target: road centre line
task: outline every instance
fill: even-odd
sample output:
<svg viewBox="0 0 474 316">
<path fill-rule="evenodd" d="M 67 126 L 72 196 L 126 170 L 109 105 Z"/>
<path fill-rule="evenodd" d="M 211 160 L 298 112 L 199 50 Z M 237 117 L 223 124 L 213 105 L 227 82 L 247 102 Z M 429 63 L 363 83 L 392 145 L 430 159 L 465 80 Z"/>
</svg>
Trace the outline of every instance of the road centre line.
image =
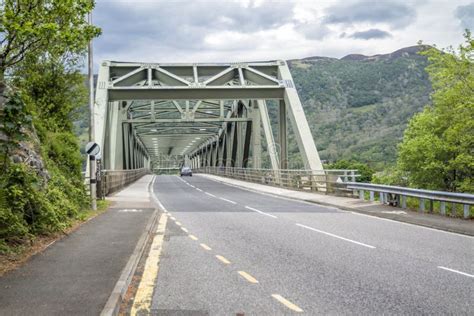
<svg viewBox="0 0 474 316">
<path fill-rule="evenodd" d="M 238 271 L 239 274 L 249 282 L 254 284 L 259 283 L 258 280 L 257 280 L 252 276 L 244 271 Z"/>
<path fill-rule="evenodd" d="M 260 214 L 268 216 L 273 218 L 277 218 L 276 216 L 266 213 L 254 208 L 247 206 L 245 206 L 245 208 L 256 212 Z"/>
<path fill-rule="evenodd" d="M 176 218 L 172 216 L 170 218 L 175 221 L 176 221 Z"/>
<path fill-rule="evenodd" d="M 185 232 L 188 233 L 188 229 L 187 229 L 183 227 L 180 228 Z"/>
<path fill-rule="evenodd" d="M 209 251 L 212 250 L 209 246 L 203 243 L 201 243 L 200 246 L 204 249 Z"/>
<path fill-rule="evenodd" d="M 212 197 L 216 197 L 216 196 L 208 192 L 205 192 L 205 194 Z"/>
<path fill-rule="evenodd" d="M 288 308 L 296 312 L 303 312 L 303 310 L 299 307 L 278 294 L 272 294 L 271 296 L 284 305 Z"/>
<path fill-rule="evenodd" d="M 304 228 L 330 236 L 336 238 L 343 240 L 366 247 L 371 249 L 375 249 L 376 247 L 356 241 L 346 238 L 330 233 L 313 228 L 302 224 L 296 223 L 297 226 Z"/>
<path fill-rule="evenodd" d="M 178 221 L 176 221 L 175 224 L 179 226 L 183 225 Z"/>
<path fill-rule="evenodd" d="M 199 239 L 197 237 L 191 234 L 188 236 L 193 240 L 197 241 Z"/>
<path fill-rule="evenodd" d="M 220 255 L 216 255 L 216 258 L 225 264 L 230 264 L 231 262 L 227 259 L 224 257 Z"/>
<path fill-rule="evenodd" d="M 228 202 L 235 205 L 236 203 L 237 205 L 237 203 L 231 200 L 229 200 L 225 198 L 221 197 L 218 198 L 224 201 Z"/>
<path fill-rule="evenodd" d="M 447 270 L 448 271 L 463 275 L 469 277 L 474 278 L 474 275 L 470 274 L 460 271 L 456 270 L 441 266 L 438 266 L 439 269 Z"/>
<path fill-rule="evenodd" d="M 204 191 L 198 188 L 195 189 L 201 192 L 202 192 Z"/>
</svg>

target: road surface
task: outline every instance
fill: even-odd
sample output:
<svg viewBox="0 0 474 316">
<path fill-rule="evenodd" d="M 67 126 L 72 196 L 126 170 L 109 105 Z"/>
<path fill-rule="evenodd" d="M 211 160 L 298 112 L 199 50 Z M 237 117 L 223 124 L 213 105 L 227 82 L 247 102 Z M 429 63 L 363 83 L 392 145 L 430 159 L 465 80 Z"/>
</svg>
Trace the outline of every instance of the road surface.
<svg viewBox="0 0 474 316">
<path fill-rule="evenodd" d="M 151 306 L 153 313 L 169 315 L 176 313 L 199 315 L 234 315 L 241 312 L 247 315 L 276 315 L 297 313 L 318 314 L 474 314 L 474 238 L 344 211 L 332 208 L 252 192 L 195 175 L 191 177 L 157 176 L 153 186 L 154 193 L 168 212 L 168 218 L 156 285 Z"/>
</svg>

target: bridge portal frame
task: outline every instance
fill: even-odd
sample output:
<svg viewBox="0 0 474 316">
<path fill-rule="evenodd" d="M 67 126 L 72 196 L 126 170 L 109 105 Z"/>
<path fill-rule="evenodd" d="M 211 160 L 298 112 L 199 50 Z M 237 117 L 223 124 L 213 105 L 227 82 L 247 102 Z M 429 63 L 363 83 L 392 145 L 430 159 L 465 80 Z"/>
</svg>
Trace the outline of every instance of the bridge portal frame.
<svg viewBox="0 0 474 316">
<path fill-rule="evenodd" d="M 247 167 L 250 161 L 254 168 L 259 168 L 261 163 L 261 147 L 260 130 L 262 125 L 273 170 L 288 168 L 287 143 L 287 117 L 293 130 L 306 169 L 319 170 L 323 168 L 289 69 L 285 61 L 237 63 L 189 63 L 185 64 L 165 63 L 138 63 L 103 61 L 100 66 L 97 83 L 95 105 L 95 139 L 103 149 L 104 165 L 106 169 L 133 169 L 143 167 L 149 168 L 158 154 L 163 154 L 163 149 L 158 149 L 158 138 L 165 143 L 176 142 L 175 147 L 169 147 L 168 155 L 180 153 L 193 167 L 208 166 L 222 166 Z M 266 100 L 276 100 L 279 111 L 279 123 L 278 144 L 274 141 Z M 179 143 L 178 137 L 187 139 L 183 144 Z M 193 136 L 194 142 L 184 145 Z"/>
</svg>

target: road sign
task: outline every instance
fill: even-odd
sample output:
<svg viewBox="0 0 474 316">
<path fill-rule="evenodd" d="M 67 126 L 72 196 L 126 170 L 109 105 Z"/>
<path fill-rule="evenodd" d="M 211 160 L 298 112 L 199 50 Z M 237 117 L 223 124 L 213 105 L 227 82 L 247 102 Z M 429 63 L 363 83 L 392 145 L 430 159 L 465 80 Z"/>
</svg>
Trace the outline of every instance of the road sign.
<svg viewBox="0 0 474 316">
<path fill-rule="evenodd" d="M 94 142 L 88 142 L 85 148 L 86 153 L 91 156 L 95 156 L 100 153 L 100 148 L 98 144 Z"/>
</svg>

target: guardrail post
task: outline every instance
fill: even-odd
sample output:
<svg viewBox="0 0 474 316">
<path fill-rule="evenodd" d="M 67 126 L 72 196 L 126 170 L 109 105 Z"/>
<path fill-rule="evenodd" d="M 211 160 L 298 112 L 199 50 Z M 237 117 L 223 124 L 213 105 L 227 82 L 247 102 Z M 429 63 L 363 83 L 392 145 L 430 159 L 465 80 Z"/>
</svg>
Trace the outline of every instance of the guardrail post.
<svg viewBox="0 0 474 316">
<path fill-rule="evenodd" d="M 420 198 L 419 201 L 419 210 L 420 212 L 424 212 L 425 208 L 425 200 L 424 198 Z"/>
<path fill-rule="evenodd" d="M 360 200 L 364 200 L 365 198 L 364 194 L 365 196 L 365 194 L 364 190 L 359 190 L 359 198 Z"/>
<path fill-rule="evenodd" d="M 371 191 L 369 192 L 370 196 L 370 201 L 373 202 L 375 200 L 374 195 L 374 191 Z"/>
<path fill-rule="evenodd" d="M 408 208 L 407 207 L 407 197 L 403 195 L 401 197 L 401 207 L 404 209 Z"/>
<path fill-rule="evenodd" d="M 384 193 L 383 192 L 379 192 L 379 202 L 382 204 L 384 204 Z"/>
<path fill-rule="evenodd" d="M 464 204 L 463 206 L 464 216 L 465 219 L 468 219 L 470 215 L 470 206 L 468 204 Z"/>
<path fill-rule="evenodd" d="M 441 201 L 440 204 L 440 214 L 444 216 L 446 215 L 446 205 L 445 201 Z"/>
<path fill-rule="evenodd" d="M 353 171 L 352 169 L 351 174 L 351 181 L 354 182 L 356 181 L 354 169 Z"/>
</svg>

